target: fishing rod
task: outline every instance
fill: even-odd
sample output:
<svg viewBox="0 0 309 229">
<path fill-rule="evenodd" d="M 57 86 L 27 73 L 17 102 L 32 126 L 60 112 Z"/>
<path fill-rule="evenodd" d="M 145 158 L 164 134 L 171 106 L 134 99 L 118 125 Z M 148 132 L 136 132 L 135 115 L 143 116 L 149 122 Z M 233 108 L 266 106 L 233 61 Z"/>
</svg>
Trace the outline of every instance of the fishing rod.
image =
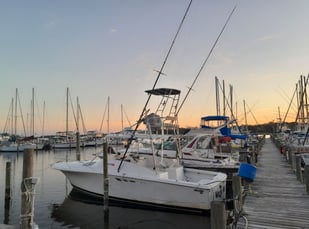
<svg viewBox="0 0 309 229">
<path fill-rule="evenodd" d="M 152 89 L 153 90 L 154 90 L 156 86 L 158 81 L 163 73 L 163 70 L 166 64 L 168 58 L 170 54 L 175 42 L 182 27 L 184 21 L 187 15 L 189 10 L 192 3 L 192 0 L 190 0 L 189 4 L 182 19 L 180 24 L 174 37 L 172 41 L 171 45 L 169 49 L 162 65 L 159 71 L 153 86 Z M 138 120 L 136 124 L 135 128 L 132 133 L 130 138 L 128 139 L 128 143 L 124 154 L 122 158 L 118 168 L 118 172 L 119 172 L 122 165 L 124 159 L 128 151 L 135 134 L 140 124 L 143 120 L 143 118 L 147 112 L 147 107 L 150 100 L 152 94 L 150 93 L 149 92 L 147 100 L 145 104 Z"/>
<path fill-rule="evenodd" d="M 177 116 L 187 98 L 189 94 L 193 89 L 193 87 L 202 71 L 204 68 L 216 45 L 217 45 L 217 43 L 225 29 L 229 21 L 235 10 L 237 6 L 236 4 L 235 6 L 231 12 L 224 25 L 220 32 L 211 49 L 203 63 L 199 71 L 194 80 L 189 88 L 189 89 L 182 102 L 177 112 L 176 113 Z"/>
</svg>

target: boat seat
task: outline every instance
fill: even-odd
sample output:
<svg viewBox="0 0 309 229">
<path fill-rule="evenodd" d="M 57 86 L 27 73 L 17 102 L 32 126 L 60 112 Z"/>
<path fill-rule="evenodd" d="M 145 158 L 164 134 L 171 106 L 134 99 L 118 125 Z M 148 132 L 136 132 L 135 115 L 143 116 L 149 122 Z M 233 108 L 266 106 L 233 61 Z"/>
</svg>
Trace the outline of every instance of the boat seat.
<svg viewBox="0 0 309 229">
<path fill-rule="evenodd" d="M 211 181 L 208 179 L 200 179 L 202 180 L 198 181 L 199 184 L 204 185 L 209 183 Z"/>
<path fill-rule="evenodd" d="M 184 171 L 182 166 L 178 166 L 180 167 L 172 167 L 168 169 L 168 177 L 169 179 L 182 180 L 184 179 Z"/>
</svg>

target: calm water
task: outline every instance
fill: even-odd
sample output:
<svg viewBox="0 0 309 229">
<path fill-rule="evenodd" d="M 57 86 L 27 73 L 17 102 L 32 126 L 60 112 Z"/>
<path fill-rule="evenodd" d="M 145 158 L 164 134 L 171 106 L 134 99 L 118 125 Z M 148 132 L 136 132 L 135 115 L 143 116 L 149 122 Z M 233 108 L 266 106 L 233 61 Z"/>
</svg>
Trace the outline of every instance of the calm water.
<svg viewBox="0 0 309 229">
<path fill-rule="evenodd" d="M 210 228 L 210 221 L 209 216 L 193 215 L 155 211 L 112 206 L 109 209 L 109 220 L 104 225 L 103 209 L 103 205 L 85 203 L 82 199 L 76 200 L 69 197 L 72 187 L 61 172 L 51 169 L 50 166 L 53 162 L 68 160 L 75 160 L 76 154 L 74 150 L 70 151 L 34 152 L 34 176 L 40 179 L 35 188 L 35 213 L 34 221 L 41 229 L 76 228 L 95 229 L 99 228 L 120 229 L 128 229 L 161 228 L 159 229 L 175 228 L 179 229 L 184 228 Z M 21 195 L 20 186 L 22 177 L 23 157 L 23 153 L 0 153 L 0 216 L 1 224 L 18 224 L 21 208 Z M 10 161 L 12 166 L 11 175 L 11 189 L 12 197 L 8 210 L 5 209 L 5 180 L 6 162 Z M 80 151 L 82 159 L 92 159 L 94 153 L 102 151 L 99 149 L 91 148 Z"/>
</svg>

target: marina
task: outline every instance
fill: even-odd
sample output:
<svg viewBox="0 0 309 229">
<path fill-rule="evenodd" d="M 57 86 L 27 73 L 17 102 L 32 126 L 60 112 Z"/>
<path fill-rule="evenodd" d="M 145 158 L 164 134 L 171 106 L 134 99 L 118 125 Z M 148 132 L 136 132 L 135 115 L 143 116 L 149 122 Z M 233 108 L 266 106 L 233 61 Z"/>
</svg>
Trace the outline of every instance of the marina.
<svg viewBox="0 0 309 229">
<path fill-rule="evenodd" d="M 118 1 L 74 2 L 74 8 L 71 2 L 35 3 L 3 3 L 3 27 L 2 75 L 0 124 L 3 128 L 0 135 L 0 229 L 171 229 L 236 229 L 240 228 L 263 229 L 309 229 L 309 113 L 307 91 L 309 76 L 301 75 L 291 99 L 284 90 L 290 90 L 292 74 L 306 71 L 308 59 L 305 43 L 306 33 L 307 21 L 304 15 L 308 15 L 309 3 L 280 2 L 275 1 L 247 3 L 223 0 L 224 4 L 215 1 L 186 0 L 177 2 L 172 1 L 134 2 Z M 273 91 L 276 85 L 284 101 L 290 100 L 288 108 Z M 102 113 L 102 102 L 107 96 L 107 103 Z M 129 116 L 124 110 L 123 102 L 129 109 Z M 273 110 L 278 105 L 278 113 L 275 118 Z M 280 105 L 287 113 L 281 116 Z M 215 77 L 215 88 L 209 79 Z M 243 109 L 239 109 L 240 99 L 243 103 Z M 229 82 L 216 76 L 225 76 Z M 36 96 L 37 89 L 44 91 Z M 236 91 L 231 83 L 237 83 Z M 67 93 L 62 92 L 65 84 Z M 134 119 L 133 125 L 128 118 Z"/>
<path fill-rule="evenodd" d="M 142 207 L 134 207 L 111 201 L 109 207 L 109 220 L 104 219 L 104 208 L 102 199 L 90 198 L 72 187 L 69 181 L 59 171 L 52 169 L 51 165 L 58 161 L 76 161 L 76 150 L 53 150 L 49 151 L 38 151 L 34 153 L 33 177 L 38 179 L 35 189 L 34 202 L 34 223 L 41 228 L 131 228 L 159 228 L 169 228 L 173 225 L 178 228 L 187 228 L 189 224 L 195 228 L 211 228 L 210 214 L 194 214 L 176 211 L 167 211 L 146 209 Z M 304 183 L 297 180 L 295 172 L 286 157 L 270 138 L 266 138 L 262 146 L 257 152 L 256 166 L 257 170 L 255 180 L 249 185 L 250 189 L 245 199 L 243 207 L 248 223 L 248 228 L 309 228 L 309 222 L 307 217 L 309 213 L 309 197 Z M 9 204 L 5 203 L 4 198 L 0 198 L 2 222 L 1 228 L 16 228 L 20 221 L 21 195 L 20 188 L 23 158 L 23 152 L 13 153 L 0 153 L 0 165 L 4 175 L 7 161 L 11 163 L 11 198 Z M 103 151 L 102 147 L 96 148 L 85 148 L 81 150 L 81 160 L 92 160 Z M 0 176 L 0 183 L 5 184 L 5 176 Z M 3 197 L 6 191 L 4 187 L 0 192 Z M 4 226 L 11 225 L 12 227 Z"/>
</svg>

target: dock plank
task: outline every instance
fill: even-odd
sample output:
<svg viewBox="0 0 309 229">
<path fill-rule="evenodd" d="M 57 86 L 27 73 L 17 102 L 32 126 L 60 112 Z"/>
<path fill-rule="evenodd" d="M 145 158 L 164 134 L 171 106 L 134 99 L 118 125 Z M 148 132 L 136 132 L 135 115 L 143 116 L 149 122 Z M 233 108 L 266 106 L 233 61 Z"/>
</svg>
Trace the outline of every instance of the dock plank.
<svg viewBox="0 0 309 229">
<path fill-rule="evenodd" d="M 309 196 L 306 192 L 305 186 L 298 181 L 294 172 L 286 160 L 280 153 L 271 139 L 266 139 L 265 143 L 260 151 L 258 159 L 256 179 L 251 185 L 251 190 L 246 198 L 244 207 L 249 223 L 248 228 L 257 229 L 272 229 L 287 228 L 291 229 L 298 228 L 309 228 Z"/>
</svg>

